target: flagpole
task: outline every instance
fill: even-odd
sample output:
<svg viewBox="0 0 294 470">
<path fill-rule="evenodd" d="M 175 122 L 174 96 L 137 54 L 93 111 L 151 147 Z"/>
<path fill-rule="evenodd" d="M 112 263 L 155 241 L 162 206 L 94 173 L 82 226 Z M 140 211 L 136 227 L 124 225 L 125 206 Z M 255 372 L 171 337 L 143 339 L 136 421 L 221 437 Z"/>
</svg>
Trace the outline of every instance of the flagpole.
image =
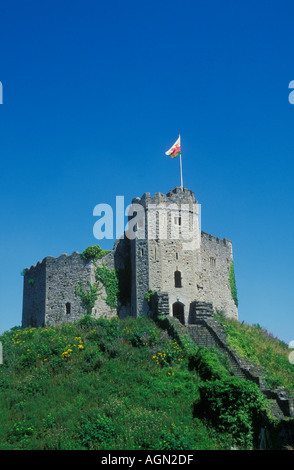
<svg viewBox="0 0 294 470">
<path fill-rule="evenodd" d="M 180 154 L 180 165 L 181 181 L 181 191 L 183 191 L 183 183 L 182 168 L 182 164 L 181 153 Z M 180 138 L 180 133 L 179 136 Z M 179 151 L 181 152 L 181 150 Z"/>
</svg>

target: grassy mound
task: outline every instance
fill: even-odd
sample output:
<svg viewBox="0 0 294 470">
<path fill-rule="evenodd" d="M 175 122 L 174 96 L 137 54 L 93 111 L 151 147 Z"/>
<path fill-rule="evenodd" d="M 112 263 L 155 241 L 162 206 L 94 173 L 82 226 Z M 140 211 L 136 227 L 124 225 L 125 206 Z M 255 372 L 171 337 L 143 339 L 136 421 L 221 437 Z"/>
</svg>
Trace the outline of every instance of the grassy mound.
<svg viewBox="0 0 294 470">
<path fill-rule="evenodd" d="M 266 412 L 266 401 L 258 388 L 249 382 L 232 376 L 225 359 L 219 351 L 197 347 L 188 336 L 173 333 L 175 328 L 170 324 L 169 333 L 161 327 L 166 321 L 156 323 L 149 318 L 103 319 L 96 320 L 87 315 L 78 322 L 50 328 L 14 328 L 0 337 L 3 347 L 4 364 L 0 368 L 0 406 L 1 412 L 0 449 L 54 449 L 75 450 L 79 449 L 136 450 L 214 450 L 229 449 L 236 445 L 240 448 L 253 448 L 257 427 Z"/>
<path fill-rule="evenodd" d="M 144 318 L 120 320 L 94 320 L 87 316 L 79 323 L 50 328 L 38 328 L 14 329 L 1 336 L 4 354 L 4 363 L 0 369 L 1 406 L 0 449 L 207 449 L 229 448 L 229 442 L 212 428 L 205 426 L 201 420 L 193 417 L 193 405 L 199 398 L 199 387 L 200 379 L 196 372 L 188 371 L 188 360 L 182 348 L 152 321 Z"/>
<path fill-rule="evenodd" d="M 269 388 L 286 387 L 292 396 L 294 396 L 294 365 L 289 362 L 289 355 L 290 351 L 288 345 L 268 332 L 266 328 L 262 328 L 259 324 L 251 325 L 232 319 L 228 319 L 221 315 L 216 318 L 222 323 L 227 336 L 230 346 L 243 358 L 260 367 L 265 371 L 266 378 Z"/>
</svg>

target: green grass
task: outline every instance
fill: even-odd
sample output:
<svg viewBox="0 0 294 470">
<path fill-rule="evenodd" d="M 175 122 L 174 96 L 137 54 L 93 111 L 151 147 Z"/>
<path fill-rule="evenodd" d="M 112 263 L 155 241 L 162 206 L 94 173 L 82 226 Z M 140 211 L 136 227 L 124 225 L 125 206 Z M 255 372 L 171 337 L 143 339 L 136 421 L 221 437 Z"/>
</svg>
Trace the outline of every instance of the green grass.
<svg viewBox="0 0 294 470">
<path fill-rule="evenodd" d="M 265 329 L 258 324 L 252 325 L 219 316 L 218 319 L 222 324 L 227 335 L 230 346 L 243 358 L 260 367 L 265 371 L 266 380 L 270 388 L 284 387 L 288 389 L 291 395 L 294 396 L 294 365 L 290 363 L 288 358 L 290 351 L 287 344 L 275 337 Z"/>
<path fill-rule="evenodd" d="M 198 348 L 187 335 L 176 334 L 176 327 L 171 322 L 167 331 L 167 320 L 159 320 L 157 324 L 149 318 L 103 319 L 95 320 L 87 314 L 77 323 L 45 328 L 15 328 L 0 337 L 3 347 L 4 364 L 0 368 L 0 449 L 51 450 L 105 449 L 110 450 L 217 450 L 228 449 L 236 445 L 240 448 L 254 448 L 255 417 L 263 418 L 266 408 L 264 398 L 257 386 L 244 380 L 232 377 L 224 355 L 215 349 Z"/>
<path fill-rule="evenodd" d="M 1 412 L 0 449 L 164 449 L 220 449 L 229 448 L 231 442 L 225 433 L 221 434 L 193 415 L 194 404 L 199 398 L 199 388 L 200 378 L 196 372 L 188 370 L 188 359 L 180 346 L 152 321 L 144 318 L 119 320 L 93 320 L 87 316 L 79 323 L 51 328 L 36 328 L 16 329 L 5 333 L 1 338 L 4 354 L 4 363 L 0 369 L 0 406 Z"/>
</svg>

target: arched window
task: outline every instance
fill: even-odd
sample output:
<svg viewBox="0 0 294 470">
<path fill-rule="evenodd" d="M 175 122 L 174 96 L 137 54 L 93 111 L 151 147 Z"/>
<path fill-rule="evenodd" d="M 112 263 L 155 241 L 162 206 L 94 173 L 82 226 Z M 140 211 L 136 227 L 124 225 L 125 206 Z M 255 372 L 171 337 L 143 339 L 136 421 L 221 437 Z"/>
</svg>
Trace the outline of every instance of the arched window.
<svg viewBox="0 0 294 470">
<path fill-rule="evenodd" d="M 71 305 L 68 301 L 66 304 L 66 314 L 70 314 L 71 310 Z"/>
<path fill-rule="evenodd" d="M 175 285 L 176 288 L 178 288 L 182 287 L 182 283 L 181 272 L 176 270 L 174 273 Z"/>
</svg>

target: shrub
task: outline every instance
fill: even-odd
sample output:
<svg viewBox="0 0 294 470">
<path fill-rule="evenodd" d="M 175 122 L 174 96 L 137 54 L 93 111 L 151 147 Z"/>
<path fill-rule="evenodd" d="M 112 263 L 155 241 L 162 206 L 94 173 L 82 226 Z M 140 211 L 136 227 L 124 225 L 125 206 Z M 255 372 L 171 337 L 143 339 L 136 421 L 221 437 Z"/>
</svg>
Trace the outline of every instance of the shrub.
<svg viewBox="0 0 294 470">
<path fill-rule="evenodd" d="M 154 290 L 149 290 L 145 293 L 144 297 L 148 304 L 149 303 L 150 303 L 152 298 L 156 293 L 156 291 Z"/>
<path fill-rule="evenodd" d="M 266 414 L 266 399 L 256 384 L 246 380 L 234 377 L 231 377 L 220 380 L 204 382 L 200 386 L 200 404 L 203 411 L 217 429 L 222 432 L 229 432 L 233 437 L 237 445 L 247 448 L 252 447 L 256 432 L 260 430 L 260 425 Z"/>
<path fill-rule="evenodd" d="M 79 327 L 80 326 L 83 329 L 88 329 L 97 325 L 97 320 L 89 314 L 85 314 L 77 323 Z"/>
<path fill-rule="evenodd" d="M 229 371 L 230 367 L 228 360 L 225 354 L 220 351 L 216 348 L 209 348 L 199 347 L 196 353 L 190 356 L 189 361 L 189 366 L 190 370 L 196 369 L 200 376 L 202 380 L 206 380 L 219 379 L 226 378 L 231 375 Z"/>
<path fill-rule="evenodd" d="M 189 450 L 193 449 L 194 445 L 195 445 L 193 432 L 191 428 L 178 428 L 174 425 L 172 425 L 170 430 L 166 430 L 162 433 L 158 448 L 158 450 Z"/>
<path fill-rule="evenodd" d="M 126 339 L 132 346 L 136 347 L 153 346 L 159 341 L 161 336 L 161 332 L 158 328 L 154 322 L 147 318 L 143 317 L 139 317 L 135 320 L 130 317 L 125 323 L 125 328 L 122 329 L 122 337 Z"/>
<path fill-rule="evenodd" d="M 165 344 L 162 344 L 153 350 L 153 358 L 156 362 L 158 364 L 162 366 L 166 366 L 171 365 L 176 362 L 177 363 L 181 362 L 184 358 L 184 353 L 182 349 L 176 341 L 171 340 Z"/>
<path fill-rule="evenodd" d="M 14 423 L 14 424 L 8 434 L 8 438 L 9 442 L 17 442 L 28 439 L 33 435 L 34 431 L 34 426 L 26 420 Z"/>
<path fill-rule="evenodd" d="M 93 449 L 102 448 L 99 446 L 109 446 L 113 442 L 115 434 L 113 424 L 111 419 L 103 415 L 95 417 L 97 418 L 93 421 L 87 420 L 80 426 L 78 433 L 78 438 L 82 445 L 88 449 Z"/>
<path fill-rule="evenodd" d="M 111 251 L 109 250 L 104 250 L 98 245 L 93 245 L 95 246 L 90 246 L 84 250 L 81 254 L 82 257 L 86 260 L 93 259 L 91 260 L 96 260 L 101 258 L 108 254 Z"/>
<path fill-rule="evenodd" d="M 91 349 L 88 347 L 86 352 L 85 353 L 82 364 L 81 366 L 83 371 L 88 372 L 93 371 L 91 370 L 96 370 L 100 369 L 105 362 L 105 358 L 101 352 L 96 350 L 98 349 L 96 348 L 91 348 Z"/>
</svg>

